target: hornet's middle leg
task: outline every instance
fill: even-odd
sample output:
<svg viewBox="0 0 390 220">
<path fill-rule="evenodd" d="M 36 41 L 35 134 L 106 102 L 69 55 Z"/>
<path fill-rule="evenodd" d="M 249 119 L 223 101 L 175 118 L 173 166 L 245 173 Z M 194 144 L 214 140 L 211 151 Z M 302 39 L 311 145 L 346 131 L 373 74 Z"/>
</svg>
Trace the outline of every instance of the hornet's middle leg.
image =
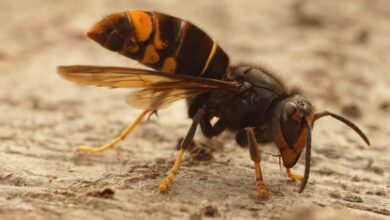
<svg viewBox="0 0 390 220">
<path fill-rule="evenodd" d="M 193 121 L 191 126 L 185 137 L 181 143 L 180 145 L 180 149 L 176 158 L 174 165 L 168 175 L 161 183 L 159 187 L 159 191 L 163 193 L 168 191 L 168 187 L 172 182 L 174 178 L 177 174 L 181 163 L 184 152 L 184 150 L 188 150 L 188 149 L 191 145 L 195 133 L 198 125 L 201 118 L 204 114 L 204 110 L 200 108 L 193 118 Z"/>
</svg>

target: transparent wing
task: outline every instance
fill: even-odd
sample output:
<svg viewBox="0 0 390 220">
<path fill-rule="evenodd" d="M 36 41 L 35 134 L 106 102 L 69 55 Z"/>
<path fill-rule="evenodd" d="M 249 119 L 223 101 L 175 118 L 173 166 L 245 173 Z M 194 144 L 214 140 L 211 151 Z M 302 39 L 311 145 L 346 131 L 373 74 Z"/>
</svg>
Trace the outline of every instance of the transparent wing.
<svg viewBox="0 0 390 220">
<path fill-rule="evenodd" d="M 180 74 L 175 74 L 139 69 L 114 67 L 92 66 L 62 66 L 58 67 L 58 73 L 63 77 L 68 80 L 83 84 L 101 86 L 105 86 L 113 88 L 142 88 L 142 90 L 130 93 L 127 98 L 128 105 L 138 108 L 151 110 L 155 110 L 166 107 L 178 100 L 188 98 L 194 96 L 216 89 L 224 89 L 239 92 L 239 87 L 236 83 L 231 82 L 200 77 L 196 77 Z"/>
<path fill-rule="evenodd" d="M 91 66 L 77 65 L 75 66 L 58 66 L 58 73 L 64 78 L 71 81 L 82 84 L 101 86 L 105 86 L 115 88 L 154 88 L 156 89 L 160 87 L 163 89 L 188 88 L 196 88 L 213 89 L 217 88 L 237 91 L 239 87 L 235 84 L 230 82 L 200 77 L 196 77 L 180 74 L 176 74 L 132 68 L 111 67 L 99 66 Z"/>
<path fill-rule="evenodd" d="M 201 94 L 210 90 L 198 89 L 180 89 L 168 90 L 144 89 L 139 91 L 133 92 L 128 94 L 127 99 L 127 103 L 131 106 L 135 108 L 151 110 L 151 111 L 168 107 L 170 105 L 174 102 L 179 100 L 184 99 Z"/>
</svg>

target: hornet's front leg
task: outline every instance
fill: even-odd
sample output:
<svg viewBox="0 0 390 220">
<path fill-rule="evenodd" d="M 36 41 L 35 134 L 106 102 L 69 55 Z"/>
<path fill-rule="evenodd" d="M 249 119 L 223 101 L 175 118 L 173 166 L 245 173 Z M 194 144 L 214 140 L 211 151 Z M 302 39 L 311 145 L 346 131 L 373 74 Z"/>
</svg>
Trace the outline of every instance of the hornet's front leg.
<svg viewBox="0 0 390 220">
<path fill-rule="evenodd" d="M 266 198 L 267 196 L 267 191 L 265 186 L 264 183 L 262 175 L 261 166 L 260 168 L 261 157 L 253 130 L 253 128 L 245 128 L 249 145 L 249 149 L 251 158 L 255 165 L 256 184 L 257 190 L 257 195 L 261 198 Z"/>
<path fill-rule="evenodd" d="M 176 158 L 174 165 L 168 175 L 161 183 L 159 187 L 159 191 L 162 193 L 167 192 L 169 186 L 172 182 L 174 178 L 177 174 L 181 163 L 184 152 L 184 150 L 188 150 L 190 147 L 195 133 L 200 120 L 203 116 L 205 112 L 204 111 L 203 109 L 199 109 L 193 118 L 193 121 L 191 126 L 185 137 L 181 143 L 180 145 L 180 149 Z"/>
<path fill-rule="evenodd" d="M 294 182 L 298 182 L 303 180 L 303 176 L 300 175 L 296 175 L 292 173 L 290 168 L 286 168 L 286 171 L 289 178 Z"/>
</svg>

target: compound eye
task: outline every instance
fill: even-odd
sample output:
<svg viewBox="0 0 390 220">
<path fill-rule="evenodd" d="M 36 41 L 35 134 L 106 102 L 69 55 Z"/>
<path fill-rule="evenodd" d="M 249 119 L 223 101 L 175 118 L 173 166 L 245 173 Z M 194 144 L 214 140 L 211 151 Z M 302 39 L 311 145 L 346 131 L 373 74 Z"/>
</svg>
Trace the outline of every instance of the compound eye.
<svg viewBox="0 0 390 220">
<path fill-rule="evenodd" d="M 302 129 L 301 116 L 301 114 L 298 108 L 297 104 L 296 104 L 292 102 L 287 102 L 284 106 L 283 108 L 281 124 L 282 135 L 289 146 L 293 146 L 295 143 Z"/>
<path fill-rule="evenodd" d="M 295 103 L 291 102 L 287 102 L 284 107 L 283 110 L 283 120 L 286 121 L 295 113 L 296 113 L 297 109 L 297 107 Z"/>
</svg>

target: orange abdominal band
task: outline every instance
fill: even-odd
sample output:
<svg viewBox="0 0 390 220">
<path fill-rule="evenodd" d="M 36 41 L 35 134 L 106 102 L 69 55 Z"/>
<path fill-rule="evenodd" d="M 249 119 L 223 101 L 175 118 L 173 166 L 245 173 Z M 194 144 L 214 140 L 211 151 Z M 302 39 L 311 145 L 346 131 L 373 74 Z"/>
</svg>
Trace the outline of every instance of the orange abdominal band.
<svg viewBox="0 0 390 220">
<path fill-rule="evenodd" d="M 150 36 L 152 32 L 153 26 L 152 20 L 151 16 L 147 13 L 143 11 L 128 11 L 128 15 L 129 14 L 132 21 L 136 39 L 140 42 L 144 42 L 149 39 Z"/>
</svg>

